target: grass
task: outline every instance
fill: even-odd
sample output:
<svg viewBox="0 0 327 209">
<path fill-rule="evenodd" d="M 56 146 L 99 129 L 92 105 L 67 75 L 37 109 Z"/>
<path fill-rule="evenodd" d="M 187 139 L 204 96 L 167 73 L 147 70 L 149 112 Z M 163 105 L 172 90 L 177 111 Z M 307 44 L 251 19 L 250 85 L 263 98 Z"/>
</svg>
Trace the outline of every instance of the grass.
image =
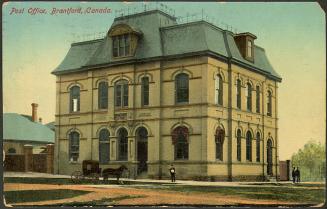
<svg viewBox="0 0 327 209">
<path fill-rule="evenodd" d="M 237 187 L 215 186 L 199 186 L 177 185 L 169 185 L 171 186 L 159 187 L 155 189 L 176 191 L 188 193 L 216 193 L 221 195 L 236 196 L 252 199 L 269 200 L 275 200 L 305 204 L 317 204 L 325 202 L 325 190 L 323 185 L 318 189 L 310 189 L 310 187 L 304 188 L 280 187 L 244 187 Z M 318 186 L 314 185 L 316 187 Z"/>
<path fill-rule="evenodd" d="M 50 206 L 98 206 L 111 205 L 115 205 L 115 202 L 118 201 L 126 199 L 138 198 L 143 197 L 145 196 L 134 196 L 124 195 L 126 196 L 121 196 L 113 198 L 103 198 L 99 200 L 96 200 L 84 202 L 71 202 L 60 204 L 55 204 Z"/>
<path fill-rule="evenodd" d="M 13 191 L 5 191 L 4 194 L 7 203 L 10 204 L 15 203 L 34 202 L 50 200 L 56 200 L 60 199 L 71 198 L 76 196 L 83 195 L 89 193 L 89 191 L 72 190 L 62 189 L 58 189 L 56 190 L 33 190 Z"/>
</svg>

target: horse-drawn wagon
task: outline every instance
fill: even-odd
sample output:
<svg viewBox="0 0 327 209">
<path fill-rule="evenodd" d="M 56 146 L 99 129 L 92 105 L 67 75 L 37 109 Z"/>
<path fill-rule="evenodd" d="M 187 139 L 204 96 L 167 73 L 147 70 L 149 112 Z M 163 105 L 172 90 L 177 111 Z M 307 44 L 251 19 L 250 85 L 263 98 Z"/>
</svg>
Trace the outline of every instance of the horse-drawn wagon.
<svg viewBox="0 0 327 209">
<path fill-rule="evenodd" d="M 117 178 L 117 182 L 119 183 L 119 179 L 124 171 L 127 170 L 127 167 L 123 165 L 116 169 L 112 168 L 108 168 L 102 170 L 99 165 L 99 161 L 93 160 L 84 160 L 82 163 L 82 171 L 75 171 L 71 174 L 71 178 L 72 182 L 77 184 L 82 182 L 86 180 L 90 182 L 95 184 L 99 182 L 101 176 L 102 178 L 103 176 L 103 180 L 107 181 L 110 175 L 114 176 Z"/>
</svg>

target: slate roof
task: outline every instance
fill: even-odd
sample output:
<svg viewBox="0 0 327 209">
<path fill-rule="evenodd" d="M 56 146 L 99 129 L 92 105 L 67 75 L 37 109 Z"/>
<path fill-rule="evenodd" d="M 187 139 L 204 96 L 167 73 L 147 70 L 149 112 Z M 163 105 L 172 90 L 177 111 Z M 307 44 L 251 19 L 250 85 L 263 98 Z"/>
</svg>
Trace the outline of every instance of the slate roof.
<svg viewBox="0 0 327 209">
<path fill-rule="evenodd" d="M 133 28 L 142 32 L 143 36 L 139 39 L 136 51 L 135 56 L 129 60 L 121 61 L 114 60 L 112 56 L 112 40 L 108 35 L 103 39 L 72 44 L 68 53 L 63 61 L 52 73 L 56 75 L 77 71 L 82 71 L 96 67 L 107 66 L 126 63 L 146 59 L 157 59 L 174 56 L 185 56 L 189 54 L 200 53 L 210 53 L 224 59 L 231 58 L 232 62 L 247 68 L 261 73 L 277 81 L 281 81 L 281 77 L 276 72 L 273 68 L 268 59 L 263 48 L 254 45 L 254 62 L 249 62 L 242 57 L 234 40 L 232 32 L 221 29 L 205 21 L 200 21 L 183 24 L 177 24 L 176 19 L 158 10 L 154 10 L 136 14 L 115 18 L 111 27 L 122 23 L 127 24 Z"/>
<path fill-rule="evenodd" d="M 3 139 L 6 140 L 11 140 L 24 141 L 42 143 L 54 143 L 55 139 L 55 135 L 54 131 L 53 131 L 45 125 L 43 125 L 37 122 L 34 122 L 28 119 L 28 117 L 15 113 L 4 113 L 3 116 Z"/>
</svg>

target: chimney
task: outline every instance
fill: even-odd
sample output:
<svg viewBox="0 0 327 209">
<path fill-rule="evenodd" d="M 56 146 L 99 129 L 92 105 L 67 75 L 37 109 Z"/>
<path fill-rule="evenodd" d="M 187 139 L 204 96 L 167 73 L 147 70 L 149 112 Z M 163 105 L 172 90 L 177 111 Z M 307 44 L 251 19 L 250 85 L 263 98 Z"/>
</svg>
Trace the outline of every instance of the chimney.
<svg viewBox="0 0 327 209">
<path fill-rule="evenodd" d="M 34 103 L 31 104 L 32 108 L 32 120 L 33 122 L 37 122 L 37 110 L 38 104 Z"/>
<path fill-rule="evenodd" d="M 42 118 L 40 116 L 39 121 L 39 123 L 43 124 L 42 123 Z"/>
</svg>

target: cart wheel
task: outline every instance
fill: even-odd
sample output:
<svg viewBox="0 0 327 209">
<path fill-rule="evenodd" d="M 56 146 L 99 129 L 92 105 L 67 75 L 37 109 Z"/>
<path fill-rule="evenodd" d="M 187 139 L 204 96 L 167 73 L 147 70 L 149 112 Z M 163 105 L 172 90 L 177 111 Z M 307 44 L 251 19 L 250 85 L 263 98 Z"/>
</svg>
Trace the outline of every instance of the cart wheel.
<svg viewBox="0 0 327 209">
<path fill-rule="evenodd" d="M 77 184 L 81 183 L 81 182 L 83 178 L 83 176 L 81 172 L 79 171 L 74 171 L 71 175 L 71 179 L 73 183 Z"/>
<path fill-rule="evenodd" d="M 93 173 L 89 175 L 91 176 L 90 177 L 91 183 L 96 184 L 100 183 L 99 182 L 100 176 L 98 173 Z"/>
</svg>

